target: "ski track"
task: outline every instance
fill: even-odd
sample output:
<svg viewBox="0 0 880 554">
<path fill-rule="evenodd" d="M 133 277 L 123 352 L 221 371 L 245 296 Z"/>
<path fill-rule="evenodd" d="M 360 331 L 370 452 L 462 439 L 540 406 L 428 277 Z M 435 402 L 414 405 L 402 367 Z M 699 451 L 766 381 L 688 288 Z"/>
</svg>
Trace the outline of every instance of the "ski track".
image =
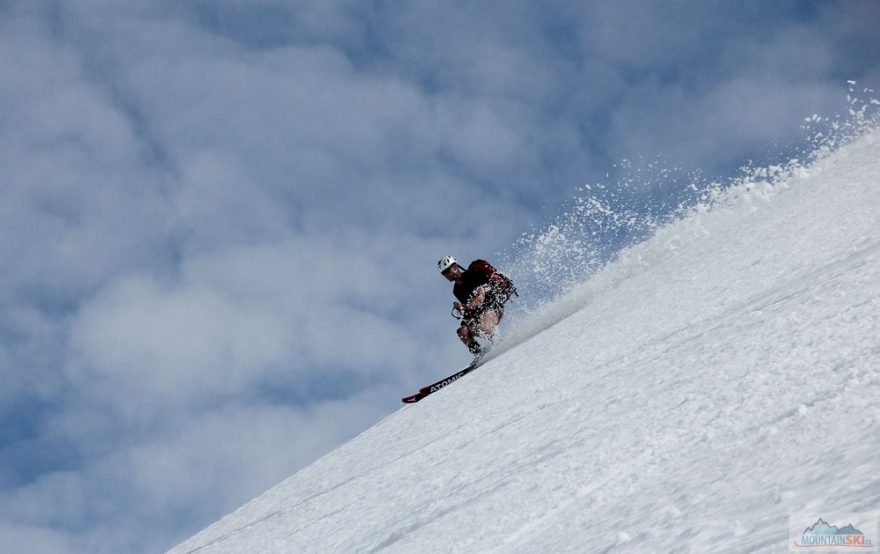
<svg viewBox="0 0 880 554">
<path fill-rule="evenodd" d="M 787 552 L 789 512 L 873 511 L 880 508 L 880 480 L 876 454 L 880 448 L 880 238 L 880 146 L 876 130 L 783 183 L 730 197 L 729 203 L 661 229 L 651 240 L 632 248 L 587 283 L 516 329 L 483 366 L 445 389 L 401 410 L 171 551 L 175 553 L 286 552 Z"/>
</svg>

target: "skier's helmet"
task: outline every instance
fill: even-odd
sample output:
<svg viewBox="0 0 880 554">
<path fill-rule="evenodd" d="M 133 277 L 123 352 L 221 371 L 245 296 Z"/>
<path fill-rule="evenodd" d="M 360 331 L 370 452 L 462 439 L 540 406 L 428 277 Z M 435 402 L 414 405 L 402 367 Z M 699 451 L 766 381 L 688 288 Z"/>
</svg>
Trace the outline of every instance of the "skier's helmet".
<svg viewBox="0 0 880 554">
<path fill-rule="evenodd" d="M 450 256 L 445 256 L 439 260 L 438 265 L 439 270 L 441 273 L 445 271 L 457 263 L 454 257 Z"/>
</svg>

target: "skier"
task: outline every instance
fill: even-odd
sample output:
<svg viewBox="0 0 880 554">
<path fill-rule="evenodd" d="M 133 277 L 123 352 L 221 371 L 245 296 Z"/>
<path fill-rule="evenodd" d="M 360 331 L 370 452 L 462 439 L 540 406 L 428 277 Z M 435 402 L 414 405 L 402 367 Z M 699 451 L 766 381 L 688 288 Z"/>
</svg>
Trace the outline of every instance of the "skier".
<svg viewBox="0 0 880 554">
<path fill-rule="evenodd" d="M 457 300 L 453 304 L 453 315 L 462 321 L 456 333 L 472 354 L 479 356 L 484 353 L 484 348 L 476 339 L 477 334 L 492 342 L 494 335 L 494 331 L 503 316 L 505 303 L 517 292 L 512 282 L 484 260 L 475 260 L 465 269 L 451 256 L 444 256 L 437 264 L 442 275 L 448 280 L 454 282 L 453 293 Z"/>
</svg>

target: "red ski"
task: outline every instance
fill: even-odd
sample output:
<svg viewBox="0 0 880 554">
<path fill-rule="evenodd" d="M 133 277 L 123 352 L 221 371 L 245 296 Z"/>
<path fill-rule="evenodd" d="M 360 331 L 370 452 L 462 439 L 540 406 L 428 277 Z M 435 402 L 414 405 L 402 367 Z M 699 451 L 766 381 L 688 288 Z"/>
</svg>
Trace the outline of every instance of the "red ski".
<svg viewBox="0 0 880 554">
<path fill-rule="evenodd" d="M 421 388 L 416 394 L 402 398 L 403 403 L 414 403 L 431 394 L 445 387 L 477 368 L 480 364 L 480 360 L 475 360 L 472 364 L 461 370 L 437 382 Z"/>
</svg>

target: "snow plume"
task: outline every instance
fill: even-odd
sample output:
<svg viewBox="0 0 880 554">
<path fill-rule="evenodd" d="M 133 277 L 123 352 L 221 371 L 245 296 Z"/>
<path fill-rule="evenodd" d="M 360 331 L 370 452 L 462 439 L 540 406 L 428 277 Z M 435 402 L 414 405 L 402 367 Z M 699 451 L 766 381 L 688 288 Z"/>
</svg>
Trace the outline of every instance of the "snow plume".
<svg viewBox="0 0 880 554">
<path fill-rule="evenodd" d="M 784 148 L 772 156 L 782 163 L 761 164 L 749 163 L 741 167 L 738 175 L 728 179 L 710 178 L 701 171 L 666 167 L 663 160 L 624 160 L 615 167 L 622 176 L 616 182 L 584 185 L 553 222 L 543 229 L 523 234 L 509 251 L 500 255 L 502 265 L 522 290 L 528 290 L 530 300 L 520 304 L 520 309 L 528 311 L 548 304 L 583 283 L 627 248 L 645 240 L 667 225 L 696 213 L 712 210 L 716 205 L 734 202 L 743 195 L 766 194 L 768 186 L 773 187 L 854 140 L 880 121 L 880 101 L 872 97 L 874 90 L 866 88 L 858 89 L 855 81 L 849 81 L 846 110 L 829 117 L 815 115 L 805 118 L 804 137 L 798 144 Z"/>
<path fill-rule="evenodd" d="M 664 168 L 659 160 L 645 164 L 640 161 L 625 160 L 618 166 L 625 175 L 624 179 L 611 185 L 601 183 L 583 186 L 558 218 L 544 230 L 522 234 L 505 263 L 511 267 L 514 280 L 533 293 L 532 297 L 542 303 L 550 301 L 581 283 L 614 258 L 621 249 L 645 239 L 665 224 L 682 216 L 691 207 L 715 195 L 713 191 L 721 187 L 717 182 L 697 187 L 700 175 L 677 169 Z"/>
<path fill-rule="evenodd" d="M 801 127 L 808 133 L 807 144 L 801 151 L 803 156 L 808 163 L 824 157 L 840 148 L 850 143 L 880 122 L 880 100 L 874 97 L 876 91 L 870 88 L 858 87 L 858 83 L 854 81 L 848 81 L 849 90 L 846 99 L 847 104 L 845 112 L 840 112 L 830 117 L 823 117 L 817 114 L 805 118 L 805 124 Z"/>
<path fill-rule="evenodd" d="M 502 342 L 492 354 L 497 356 L 572 315 L 600 294 L 623 280 L 658 264 L 701 235 L 708 233 L 703 224 L 709 213 L 725 209 L 734 214 L 752 213 L 774 196 L 779 188 L 787 188 L 792 179 L 809 173 L 809 169 L 880 124 L 880 102 L 872 97 L 873 89 L 863 89 L 857 93 L 854 82 L 849 82 L 846 111 L 830 117 L 811 116 L 805 120 L 803 142 L 775 154 L 783 163 L 761 165 L 750 163 L 741 167 L 738 176 L 726 180 L 710 179 L 701 172 L 664 167 L 662 161 L 626 160 L 619 164 L 623 177 L 612 185 L 601 184 L 585 185 L 554 222 L 542 230 L 522 235 L 510 252 L 500 255 L 501 265 L 524 294 L 511 304 Z"/>
</svg>

